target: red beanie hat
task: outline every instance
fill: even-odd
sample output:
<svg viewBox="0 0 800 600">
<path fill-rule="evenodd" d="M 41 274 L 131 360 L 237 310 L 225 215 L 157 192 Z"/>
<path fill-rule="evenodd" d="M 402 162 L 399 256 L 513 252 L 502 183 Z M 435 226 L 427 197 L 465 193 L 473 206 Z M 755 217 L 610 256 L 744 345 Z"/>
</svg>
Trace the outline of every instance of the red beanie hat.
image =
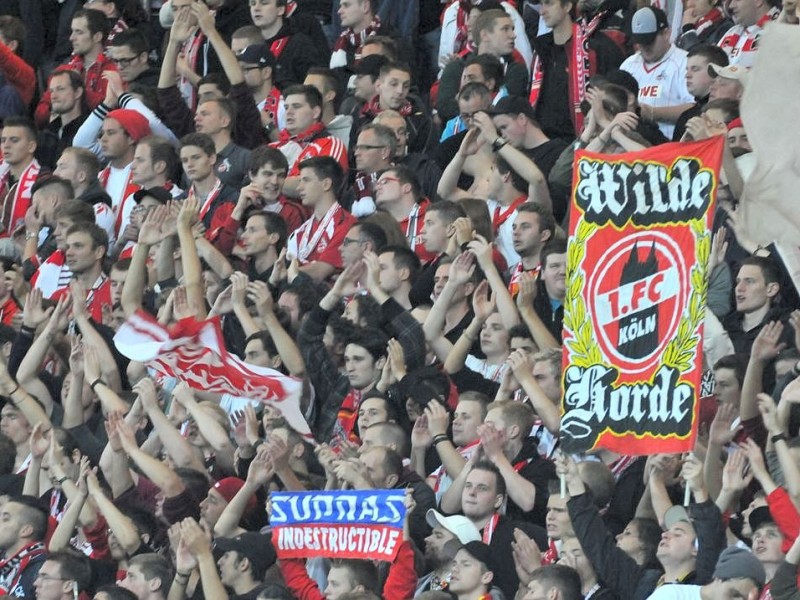
<svg viewBox="0 0 800 600">
<path fill-rule="evenodd" d="M 737 117 L 729 122 L 727 125 L 728 132 L 736 128 L 743 128 L 743 123 L 741 118 Z"/>
<path fill-rule="evenodd" d="M 122 127 L 135 142 L 139 142 L 143 138 L 151 134 L 151 131 L 148 120 L 140 113 L 134 110 L 128 109 L 117 109 L 108 113 L 107 118 L 112 118 L 119 122 Z"/>
<path fill-rule="evenodd" d="M 230 502 L 244 485 L 244 481 L 235 477 L 228 477 L 220 480 L 215 483 L 212 489 L 216 490 L 227 502 Z M 257 505 L 257 500 L 255 495 L 252 495 L 248 502 L 245 512 L 248 513 L 255 509 Z"/>
</svg>

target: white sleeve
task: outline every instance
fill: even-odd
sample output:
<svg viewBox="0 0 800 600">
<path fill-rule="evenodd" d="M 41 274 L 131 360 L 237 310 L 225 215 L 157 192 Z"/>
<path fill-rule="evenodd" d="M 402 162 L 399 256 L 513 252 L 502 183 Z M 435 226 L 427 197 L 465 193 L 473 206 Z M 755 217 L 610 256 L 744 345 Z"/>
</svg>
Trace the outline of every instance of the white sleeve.
<svg viewBox="0 0 800 600">
<path fill-rule="evenodd" d="M 73 139 L 72 145 L 76 147 L 84 148 L 89 150 L 98 157 L 101 161 L 105 162 L 105 157 L 102 153 L 101 145 L 99 141 L 99 136 L 103 122 L 109 111 L 101 102 L 90 114 L 77 131 Z"/>
<path fill-rule="evenodd" d="M 173 132 L 142 102 L 137 98 L 131 94 L 126 93 L 121 96 L 119 100 L 120 107 L 137 111 L 147 119 L 150 125 L 150 128 L 153 134 L 167 139 L 176 146 L 180 142 Z"/>
<path fill-rule="evenodd" d="M 453 53 L 457 30 L 457 15 L 459 6 L 458 2 L 454 2 L 445 9 L 442 20 L 438 60 L 439 69 L 444 69 L 444 62 L 447 56 Z"/>
</svg>

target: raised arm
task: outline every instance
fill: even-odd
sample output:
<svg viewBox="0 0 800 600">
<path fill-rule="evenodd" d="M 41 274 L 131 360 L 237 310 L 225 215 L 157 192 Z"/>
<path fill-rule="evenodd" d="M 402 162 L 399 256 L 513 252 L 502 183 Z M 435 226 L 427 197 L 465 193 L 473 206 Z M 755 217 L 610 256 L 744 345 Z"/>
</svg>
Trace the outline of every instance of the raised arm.
<svg viewBox="0 0 800 600">
<path fill-rule="evenodd" d="M 117 429 L 122 447 L 125 452 L 134 462 L 138 466 L 142 473 L 160 489 L 166 498 L 172 498 L 185 491 L 185 486 L 179 476 L 165 464 L 159 460 L 147 454 L 138 447 L 132 430 L 123 420 L 117 423 Z"/>
<path fill-rule="evenodd" d="M 495 300 L 498 313 L 502 316 L 504 326 L 509 329 L 520 323 L 520 316 L 514 301 L 510 294 L 506 285 L 493 260 L 493 246 L 482 236 L 476 235 L 474 239 L 468 243 L 468 248 L 476 257 L 478 264 L 483 272 L 492 290 L 492 295 Z"/>
<path fill-rule="evenodd" d="M 273 478 L 274 472 L 267 448 L 262 445 L 257 451 L 249 466 L 245 483 L 227 505 L 221 514 L 214 528 L 214 536 L 231 537 L 237 534 L 240 521 L 252 496 L 260 489 L 267 485 Z"/>
<path fill-rule="evenodd" d="M 205 317 L 205 301 L 203 290 L 202 268 L 191 226 L 196 222 L 199 209 L 199 201 L 193 197 L 189 197 L 184 201 L 178 214 L 177 228 L 181 251 L 181 261 L 183 269 L 183 278 L 190 307 L 195 316 L 199 320 Z"/>
<path fill-rule="evenodd" d="M 756 337 L 753 343 L 750 356 L 742 385 L 741 399 L 739 413 L 742 421 L 744 421 L 758 417 L 760 413 L 757 400 L 757 396 L 763 391 L 763 374 L 766 367 L 786 345 L 780 341 L 784 326 L 780 321 L 772 321 L 764 326 Z"/>
<path fill-rule="evenodd" d="M 138 531 L 132 520 L 119 510 L 116 506 L 105 494 L 99 483 L 95 472 L 89 471 L 86 477 L 86 485 L 88 492 L 98 509 L 105 519 L 110 530 L 117 539 L 120 545 L 129 556 L 133 555 L 142 544 Z"/>
<path fill-rule="evenodd" d="M 181 522 L 181 535 L 190 553 L 195 557 L 199 569 L 204 597 L 211 599 L 227 600 L 229 596 L 220 579 L 216 561 L 212 553 L 211 540 L 198 523 L 190 517 Z"/>
<path fill-rule="evenodd" d="M 484 143 L 479 138 L 479 130 L 469 130 L 465 136 L 457 153 L 449 163 L 443 172 L 437 188 L 437 195 L 444 199 L 457 201 L 462 199 L 471 197 L 468 192 L 457 187 L 458 181 L 462 173 L 466 161 L 468 157 L 476 154 Z"/>
<path fill-rule="evenodd" d="M 534 377 L 528 354 L 523 350 L 519 349 L 510 354 L 508 360 L 509 365 L 515 377 L 528 397 L 535 412 L 539 417 L 548 431 L 554 435 L 559 434 L 561 416 L 560 407 L 550 400 Z"/>
<path fill-rule="evenodd" d="M 470 252 L 465 252 L 458 256 L 451 265 L 448 280 L 433 305 L 423 325 L 423 330 L 426 340 L 430 345 L 435 354 L 440 361 L 444 362 L 454 345 L 445 336 L 444 330 L 447 312 L 453 297 L 458 288 L 465 285 L 471 278 L 475 270 L 474 255 Z"/>
<path fill-rule="evenodd" d="M 148 377 L 137 382 L 133 389 L 140 399 L 143 407 L 147 414 L 165 449 L 177 466 L 190 468 L 203 472 L 205 468 L 202 458 L 197 450 L 170 421 L 159 405 L 155 385 Z"/>
<path fill-rule="evenodd" d="M 211 13 L 209 8 L 203 3 L 191 3 L 191 12 L 196 18 L 201 31 L 205 34 L 218 57 L 222 67 L 231 85 L 236 85 L 244 82 L 244 75 L 237 59 L 230 47 L 223 38 L 215 26 L 214 16 Z"/>
<path fill-rule="evenodd" d="M 122 290 L 120 302 L 126 319 L 140 309 L 147 282 L 147 269 L 146 265 L 151 247 L 165 238 L 169 233 L 162 232 L 161 225 L 169 217 L 169 208 L 160 205 L 147 213 L 140 228 L 138 242 L 135 247 L 125 284 Z"/>
<path fill-rule="evenodd" d="M 488 281 L 484 280 L 477 287 L 473 293 L 472 298 L 474 316 L 470 324 L 462 333 L 447 355 L 444 361 L 444 370 L 449 374 L 454 374 L 464 368 L 467 355 L 474 342 L 479 338 L 483 325 L 496 308 L 495 298 L 489 287 Z"/>
<path fill-rule="evenodd" d="M 280 355 L 282 363 L 291 375 L 302 378 L 306 372 L 306 366 L 299 348 L 295 340 L 283 327 L 275 314 L 273 296 L 267 284 L 261 281 L 254 281 L 247 284 L 247 297 L 255 304 L 256 308 Z"/>
<path fill-rule="evenodd" d="M 182 382 L 173 391 L 173 401 L 179 402 L 187 411 L 196 424 L 200 433 L 203 437 L 215 451 L 217 461 L 224 467 L 233 467 L 233 458 L 234 448 L 227 430 L 205 409 L 195 399 L 193 390 L 189 386 Z"/>
<path fill-rule="evenodd" d="M 121 377 L 113 354 L 104 339 L 97 330 L 91 320 L 86 305 L 86 290 L 77 279 L 73 279 L 70 284 L 73 301 L 73 316 L 82 336 L 84 345 L 93 347 L 100 361 L 100 366 L 103 382 L 114 390 L 121 390 Z"/>
<path fill-rule="evenodd" d="M 560 345 L 550 332 L 535 310 L 533 306 L 534 301 L 539 290 L 536 279 L 531 273 L 523 272 L 520 276 L 518 293 L 516 303 L 523 321 L 528 328 L 536 344 L 540 350 L 551 348 L 559 348 Z"/>
</svg>

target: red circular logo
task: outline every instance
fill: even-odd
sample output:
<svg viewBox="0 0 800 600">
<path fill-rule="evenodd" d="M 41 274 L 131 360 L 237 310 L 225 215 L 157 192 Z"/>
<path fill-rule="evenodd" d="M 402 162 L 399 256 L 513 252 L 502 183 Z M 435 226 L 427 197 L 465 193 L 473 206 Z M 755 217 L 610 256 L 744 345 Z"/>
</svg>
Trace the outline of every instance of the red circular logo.
<svg viewBox="0 0 800 600">
<path fill-rule="evenodd" d="M 674 337 L 685 306 L 684 290 L 688 289 L 688 273 L 679 247 L 669 236 L 658 231 L 633 232 L 611 246 L 589 272 L 587 284 L 591 303 L 589 308 L 599 344 L 605 355 L 622 371 L 641 372 L 657 363 L 667 343 Z"/>
</svg>

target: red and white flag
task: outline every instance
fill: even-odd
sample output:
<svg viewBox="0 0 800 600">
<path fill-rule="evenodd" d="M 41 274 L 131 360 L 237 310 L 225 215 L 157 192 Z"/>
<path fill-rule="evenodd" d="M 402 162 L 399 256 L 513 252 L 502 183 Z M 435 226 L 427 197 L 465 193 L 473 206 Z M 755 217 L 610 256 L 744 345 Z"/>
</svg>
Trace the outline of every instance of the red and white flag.
<svg viewBox="0 0 800 600">
<path fill-rule="evenodd" d="M 177 378 L 187 383 L 191 388 L 255 399 L 271 405 L 279 410 L 290 426 L 313 444 L 313 437 L 300 409 L 300 399 L 302 391 L 302 381 L 274 370 L 250 365 L 227 351 L 224 344 L 218 318 L 213 318 L 200 322 L 192 318 L 183 319 L 170 328 L 164 327 L 146 312 L 139 310 L 120 327 L 114 338 L 115 344 L 120 353 L 132 360 L 144 363 L 164 375 Z"/>
</svg>

